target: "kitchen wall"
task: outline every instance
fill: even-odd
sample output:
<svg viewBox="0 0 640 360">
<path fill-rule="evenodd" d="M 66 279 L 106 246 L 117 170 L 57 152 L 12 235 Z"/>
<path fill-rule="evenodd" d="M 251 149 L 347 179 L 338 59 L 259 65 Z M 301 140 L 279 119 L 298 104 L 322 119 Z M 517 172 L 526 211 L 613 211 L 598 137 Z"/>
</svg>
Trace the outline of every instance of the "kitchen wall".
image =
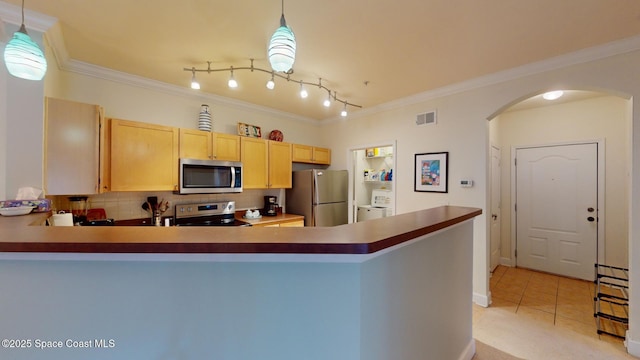
<svg viewBox="0 0 640 360">
<path fill-rule="evenodd" d="M 538 108 L 504 113 L 492 120 L 497 126 L 492 134 L 492 143 L 501 147 L 502 167 L 501 182 L 502 186 L 501 231 L 501 257 L 509 260 L 509 264 L 516 263 L 511 261 L 511 226 L 512 204 L 511 195 L 512 147 L 526 145 L 554 144 L 572 141 L 584 141 L 604 139 L 605 163 L 605 198 L 603 223 L 605 227 L 605 263 L 614 266 L 628 267 L 628 259 L 629 193 L 628 184 L 630 145 L 628 134 L 630 126 L 630 115 L 628 111 L 628 100 L 614 96 L 602 96 L 585 100 Z M 500 133 L 500 138 L 494 140 L 493 135 Z"/>
<path fill-rule="evenodd" d="M 44 90 L 42 81 L 30 81 L 16 78 L 8 74 L 4 62 L 4 58 L 0 56 L 0 67 L 2 71 L 0 78 L 0 150 L 0 199 L 14 199 L 20 187 L 31 187 L 42 188 L 43 164 L 43 111 L 44 107 L 43 98 Z M 42 47 L 42 35 L 36 31 L 30 29 L 29 36 Z M 13 34 L 19 28 L 11 24 L 4 24 L 6 35 Z M 4 49 L 4 43 L 0 41 L 0 49 Z"/>
</svg>

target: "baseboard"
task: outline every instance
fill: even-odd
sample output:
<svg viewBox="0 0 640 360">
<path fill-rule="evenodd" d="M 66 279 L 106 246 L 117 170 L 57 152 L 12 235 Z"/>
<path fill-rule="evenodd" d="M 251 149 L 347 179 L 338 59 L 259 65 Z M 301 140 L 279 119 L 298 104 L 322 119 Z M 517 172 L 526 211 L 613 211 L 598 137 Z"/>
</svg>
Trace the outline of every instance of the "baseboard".
<svg viewBox="0 0 640 360">
<path fill-rule="evenodd" d="M 471 360 L 474 356 L 476 351 L 475 344 L 475 339 L 472 338 L 471 340 L 465 348 L 462 354 L 460 355 L 459 360 Z"/>
<path fill-rule="evenodd" d="M 473 293 L 473 302 L 480 306 L 484 307 L 488 307 L 490 303 L 490 294 L 488 295 L 489 296 L 476 293 Z"/>
<path fill-rule="evenodd" d="M 499 263 L 500 261 L 500 265 L 508 266 L 511 267 L 513 266 L 511 258 L 509 258 L 501 257 Z"/>
<path fill-rule="evenodd" d="M 629 331 L 627 331 L 625 335 L 625 343 L 627 350 L 627 352 L 631 355 L 636 357 L 640 357 L 640 341 L 630 339 Z"/>
</svg>

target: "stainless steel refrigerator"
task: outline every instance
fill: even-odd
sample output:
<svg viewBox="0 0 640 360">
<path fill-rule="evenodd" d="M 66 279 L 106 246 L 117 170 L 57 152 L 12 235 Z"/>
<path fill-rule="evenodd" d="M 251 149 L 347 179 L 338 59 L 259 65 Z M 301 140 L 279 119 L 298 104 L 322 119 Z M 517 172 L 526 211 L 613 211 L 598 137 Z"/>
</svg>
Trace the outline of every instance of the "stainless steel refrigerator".
<svg viewBox="0 0 640 360">
<path fill-rule="evenodd" d="M 293 171 L 293 181 L 292 188 L 286 190 L 286 212 L 305 216 L 305 226 L 333 226 L 348 223 L 348 170 L 333 170 L 311 169 L 309 170 Z"/>
</svg>

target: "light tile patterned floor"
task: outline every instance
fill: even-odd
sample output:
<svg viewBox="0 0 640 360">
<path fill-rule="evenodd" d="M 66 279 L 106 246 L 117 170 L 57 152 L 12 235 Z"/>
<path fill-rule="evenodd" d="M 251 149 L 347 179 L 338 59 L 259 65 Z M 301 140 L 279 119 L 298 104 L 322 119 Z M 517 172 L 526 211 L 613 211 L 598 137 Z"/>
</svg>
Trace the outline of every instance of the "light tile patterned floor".
<svg viewBox="0 0 640 360">
<path fill-rule="evenodd" d="M 541 322 L 568 329 L 609 342 L 622 343 L 621 339 L 604 334 L 598 336 L 596 322 L 594 315 L 594 283 L 587 281 L 567 278 L 526 269 L 498 266 L 490 278 L 490 286 L 492 301 L 491 306 L 505 309 L 516 314 L 534 319 Z M 618 327 L 614 332 L 624 335 L 624 327 Z"/>
</svg>

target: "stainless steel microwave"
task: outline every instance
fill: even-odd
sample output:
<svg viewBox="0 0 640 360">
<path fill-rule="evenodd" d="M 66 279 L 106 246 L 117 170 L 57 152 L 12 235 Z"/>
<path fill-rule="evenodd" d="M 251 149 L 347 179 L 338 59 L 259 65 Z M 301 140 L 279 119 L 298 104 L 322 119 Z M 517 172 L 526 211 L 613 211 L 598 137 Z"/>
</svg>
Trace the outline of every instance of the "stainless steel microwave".
<svg viewBox="0 0 640 360">
<path fill-rule="evenodd" d="M 179 194 L 186 194 L 217 193 L 235 193 L 242 192 L 242 176 L 243 174 L 241 162 L 192 159 L 181 158 L 179 162 Z"/>
</svg>

